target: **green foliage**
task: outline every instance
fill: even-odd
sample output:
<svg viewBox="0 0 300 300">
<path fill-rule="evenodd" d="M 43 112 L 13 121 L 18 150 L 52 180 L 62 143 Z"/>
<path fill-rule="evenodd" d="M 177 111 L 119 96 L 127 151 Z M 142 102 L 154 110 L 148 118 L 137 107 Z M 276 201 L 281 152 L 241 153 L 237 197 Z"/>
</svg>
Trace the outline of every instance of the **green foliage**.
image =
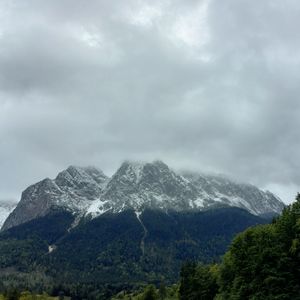
<svg viewBox="0 0 300 300">
<path fill-rule="evenodd" d="M 149 285 L 145 290 L 141 298 L 141 300 L 158 300 L 158 294 L 155 287 L 153 285 Z"/>
<path fill-rule="evenodd" d="M 19 300 L 48 300 L 57 299 L 53 297 L 51 297 L 47 294 L 46 293 L 40 294 L 33 294 L 28 291 L 25 291 L 20 294 Z"/>
<path fill-rule="evenodd" d="M 60 239 L 66 234 L 67 230 L 75 218 L 72 214 L 64 212 L 54 212 L 42 218 L 36 219 L 24 224 L 5 231 L 0 233 L 0 269 L 9 268 L 13 267 L 19 271 L 27 272 L 35 269 L 35 265 L 39 264 L 42 258 L 44 258 L 48 251 L 48 247 L 51 243 Z"/>
<path fill-rule="evenodd" d="M 10 288 L 6 293 L 5 295 L 5 299 L 8 300 L 18 300 L 20 295 L 18 290 L 14 288 Z"/>
<path fill-rule="evenodd" d="M 164 282 L 161 282 L 159 288 L 158 295 L 159 293 L 159 298 L 160 300 L 164 300 L 167 296 L 167 290 L 166 286 Z"/>
<path fill-rule="evenodd" d="M 296 299 L 300 299 L 300 247 L 299 243 L 300 233 L 300 195 L 298 195 L 295 203 L 285 208 L 281 216 L 275 220 L 270 225 L 258 226 L 247 230 L 236 237 L 232 243 L 229 250 L 224 257 L 220 272 L 219 282 L 220 286 L 220 295 L 221 299 L 262 299 L 269 300 L 278 299 L 283 300 Z"/>
<path fill-rule="evenodd" d="M 51 297 L 47 294 L 46 293 L 40 294 L 35 294 L 28 291 L 24 291 L 20 293 L 16 290 L 11 290 L 13 291 L 10 291 L 4 295 L 1 295 L 0 293 L 0 300 L 55 300 L 53 299 L 57 300 L 56 297 Z"/>
<path fill-rule="evenodd" d="M 226 300 L 242 300 L 246 299 L 253 300 L 300 300 L 300 195 L 298 195 L 295 203 L 285 208 L 281 216 L 274 220 L 272 224 L 253 227 L 248 229 L 236 237 L 231 244 L 229 250 L 225 255 L 222 262 L 219 266 L 215 265 L 206 266 L 201 264 L 187 263 L 182 267 L 181 274 L 179 294 L 181 300 L 205 299 Z"/>
<path fill-rule="evenodd" d="M 168 286 L 164 286 L 163 289 L 163 294 L 161 288 L 161 284 L 158 289 L 153 285 L 148 285 L 141 289 L 137 290 L 139 291 L 135 291 L 127 293 L 123 291 L 119 293 L 110 300 L 141 300 L 150 299 L 161 300 L 159 299 L 168 300 L 178 300 L 178 286 L 176 285 Z"/>
<path fill-rule="evenodd" d="M 191 263 L 190 262 L 183 265 L 181 272 L 180 287 L 179 292 L 180 300 L 209 300 L 214 298 L 218 290 L 217 281 L 217 277 L 218 271 L 216 265 L 206 265 Z"/>
</svg>

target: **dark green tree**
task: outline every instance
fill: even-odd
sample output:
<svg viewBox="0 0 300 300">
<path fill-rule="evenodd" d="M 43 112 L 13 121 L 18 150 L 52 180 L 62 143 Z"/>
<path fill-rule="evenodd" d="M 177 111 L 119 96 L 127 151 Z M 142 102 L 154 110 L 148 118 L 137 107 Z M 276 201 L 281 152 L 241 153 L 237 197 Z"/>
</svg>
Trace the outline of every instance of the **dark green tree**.
<svg viewBox="0 0 300 300">
<path fill-rule="evenodd" d="M 285 208 L 281 216 L 275 220 L 269 225 L 259 226 L 251 228 L 242 233 L 235 238 L 224 258 L 220 271 L 220 277 L 219 281 L 220 285 L 222 299 L 263 299 L 267 300 L 278 299 L 283 300 L 296 299 L 300 299 L 300 198 L 299 193 L 295 203 Z"/>
<path fill-rule="evenodd" d="M 159 289 L 159 299 L 161 300 L 165 299 L 167 295 L 167 291 L 166 286 L 163 280 L 160 284 Z"/>
<path fill-rule="evenodd" d="M 213 299 L 216 295 L 218 290 L 216 269 L 214 265 L 203 265 L 201 264 L 197 265 L 193 263 L 186 263 L 182 268 L 181 273 L 181 277 L 179 293 L 181 300 L 208 300 Z"/>
<path fill-rule="evenodd" d="M 147 286 L 144 293 L 142 297 L 142 300 L 157 300 L 159 299 L 157 293 L 156 288 L 152 285 L 148 285 L 150 286 Z"/>
<path fill-rule="evenodd" d="M 7 291 L 6 295 L 5 293 L 6 300 L 18 300 L 20 296 L 20 292 L 15 288 L 14 287 L 10 287 Z"/>
<path fill-rule="evenodd" d="M 64 292 L 62 291 L 61 290 L 58 294 L 58 299 L 60 300 L 64 300 Z"/>
</svg>

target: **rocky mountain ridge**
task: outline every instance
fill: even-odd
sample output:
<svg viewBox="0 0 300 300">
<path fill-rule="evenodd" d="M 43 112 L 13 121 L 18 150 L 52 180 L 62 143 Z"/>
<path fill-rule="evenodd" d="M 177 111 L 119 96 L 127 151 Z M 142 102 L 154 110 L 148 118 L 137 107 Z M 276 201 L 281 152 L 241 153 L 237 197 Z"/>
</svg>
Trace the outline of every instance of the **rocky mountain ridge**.
<svg viewBox="0 0 300 300">
<path fill-rule="evenodd" d="M 273 213 L 280 213 L 284 206 L 283 202 L 272 193 L 263 191 L 252 185 L 237 183 L 225 177 L 190 173 L 181 174 L 170 169 L 167 165 L 160 161 L 155 161 L 151 163 L 141 163 L 125 161 L 111 178 L 107 177 L 102 171 L 92 167 L 83 168 L 72 166 L 59 173 L 55 179 L 45 179 L 27 188 L 22 194 L 20 202 L 4 223 L 3 229 L 7 229 L 45 215 L 54 209 L 61 208 L 80 216 L 89 216 L 96 217 L 106 212 L 119 213 L 128 209 L 140 212 L 147 208 L 169 211 L 196 211 L 208 209 L 217 206 L 231 206 L 245 209 L 251 213 L 257 215 Z"/>
</svg>

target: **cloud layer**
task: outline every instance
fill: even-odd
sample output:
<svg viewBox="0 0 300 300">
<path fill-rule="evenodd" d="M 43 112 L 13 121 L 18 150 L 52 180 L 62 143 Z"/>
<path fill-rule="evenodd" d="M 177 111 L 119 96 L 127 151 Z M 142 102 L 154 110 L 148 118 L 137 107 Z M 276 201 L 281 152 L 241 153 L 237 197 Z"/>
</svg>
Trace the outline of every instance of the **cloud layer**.
<svg viewBox="0 0 300 300">
<path fill-rule="evenodd" d="M 227 173 L 237 178 L 275 191 L 287 201 L 293 200 L 300 181 L 300 141 L 299 136 L 300 116 L 300 31 L 300 2 L 295 0 L 244 1 L 234 0 L 223 1 L 211 0 L 140 1 L 136 0 L 115 1 L 54 0 L 50 1 L 28 0 L 24 1 L 2 0 L 0 8 L 0 198 L 18 197 L 26 186 L 46 176 L 52 177 L 69 164 L 98 166 L 108 173 L 112 173 L 124 159 L 143 160 L 161 159 L 175 168 Z"/>
</svg>

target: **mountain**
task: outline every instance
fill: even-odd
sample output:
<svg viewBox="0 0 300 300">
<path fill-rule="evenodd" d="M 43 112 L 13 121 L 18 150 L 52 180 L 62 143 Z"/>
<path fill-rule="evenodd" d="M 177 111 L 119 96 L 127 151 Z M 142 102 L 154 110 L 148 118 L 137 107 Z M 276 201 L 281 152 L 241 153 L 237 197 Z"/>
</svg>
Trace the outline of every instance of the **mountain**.
<svg viewBox="0 0 300 300">
<path fill-rule="evenodd" d="M 284 206 L 283 202 L 272 193 L 263 191 L 252 185 L 235 182 L 223 176 L 216 176 L 186 172 L 180 173 L 174 171 L 161 161 L 155 161 L 151 163 L 126 162 L 123 163 L 113 176 L 109 178 L 101 171 L 93 167 L 82 168 L 72 166 L 58 174 L 54 180 L 45 179 L 27 188 L 22 194 L 21 200 L 15 210 L 9 215 L 2 228 L 4 230 L 12 227 L 46 215 L 57 208 L 73 213 L 76 217 L 76 222 L 82 217 L 96 217 L 106 212 L 119 213 L 131 209 L 139 213 L 147 209 L 158 209 L 166 212 L 171 211 L 183 212 L 188 211 L 199 211 L 222 206 L 227 206 L 243 208 L 255 215 L 279 214 Z"/>
<path fill-rule="evenodd" d="M 108 182 L 100 198 L 95 201 L 89 208 L 87 212 L 95 215 L 99 215 L 105 211 L 119 212 L 129 208 L 133 209 L 136 211 L 142 211 L 146 208 L 182 211 L 197 210 L 201 210 L 220 205 L 233 206 L 243 208 L 256 215 L 271 213 L 280 213 L 284 206 L 281 200 L 269 192 L 265 192 L 260 190 L 253 185 L 238 183 L 221 176 L 202 175 L 195 173 L 187 173 L 179 174 L 170 169 L 167 165 L 160 161 L 156 161 L 152 163 L 137 163 L 125 162 Z"/>
<path fill-rule="evenodd" d="M 59 173 L 54 180 L 47 178 L 39 182 L 28 187 L 22 194 L 21 199 L 14 211 L 12 212 L 4 223 L 2 229 L 6 229 L 29 221 L 33 219 L 47 215 L 50 212 L 58 208 L 75 213 L 73 214 L 81 215 L 88 209 L 93 200 L 98 199 L 100 196 L 105 183 L 108 178 L 103 172 L 93 167 L 79 168 L 81 167 L 70 166 L 69 168 Z"/>
<path fill-rule="evenodd" d="M 18 204 L 14 201 L 8 200 L 0 200 L 0 228 L 1 228 L 3 224 L 9 215 L 15 208 L 17 205 Z"/>
<path fill-rule="evenodd" d="M 284 206 L 278 198 L 269 192 L 262 191 L 252 185 L 237 183 L 223 176 L 206 175 L 187 172 L 183 173 L 176 172 L 160 161 L 148 163 L 124 162 L 110 179 L 101 171 L 93 167 L 84 168 L 72 166 L 59 173 L 55 179 L 45 179 L 27 188 L 22 194 L 20 202 L 6 220 L 0 233 L 0 282 L 17 282 L 20 289 L 32 290 L 38 286 L 40 290 L 59 287 L 77 299 L 89 298 L 88 295 L 92 290 L 103 295 L 101 299 L 109 299 L 112 292 L 132 286 L 136 286 L 148 282 L 157 283 L 163 280 L 174 283 L 178 278 L 180 267 L 186 260 L 195 260 L 205 262 L 218 261 L 225 252 L 233 237 L 238 233 L 251 226 L 268 223 L 266 216 L 279 213 Z"/>
</svg>

